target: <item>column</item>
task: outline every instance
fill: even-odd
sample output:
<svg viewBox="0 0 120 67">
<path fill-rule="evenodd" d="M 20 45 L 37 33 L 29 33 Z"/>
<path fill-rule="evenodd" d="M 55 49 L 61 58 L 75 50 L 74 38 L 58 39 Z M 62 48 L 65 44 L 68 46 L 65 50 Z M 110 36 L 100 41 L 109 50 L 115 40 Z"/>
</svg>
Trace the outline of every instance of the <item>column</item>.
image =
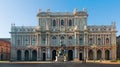
<svg viewBox="0 0 120 67">
<path fill-rule="evenodd" d="M 97 58 L 97 52 L 96 54 L 97 51 L 95 47 L 94 49 L 94 60 L 98 59 Z"/>
<path fill-rule="evenodd" d="M 24 50 L 21 50 L 22 54 L 21 53 L 22 57 L 23 62 L 24 60 Z"/>
<path fill-rule="evenodd" d="M 102 53 L 102 60 L 105 60 L 105 50 L 103 48 Z"/>
<path fill-rule="evenodd" d="M 50 60 L 50 48 L 48 48 L 47 51 L 48 55 L 47 53 L 48 57 L 47 55 L 47 60 Z"/>
</svg>

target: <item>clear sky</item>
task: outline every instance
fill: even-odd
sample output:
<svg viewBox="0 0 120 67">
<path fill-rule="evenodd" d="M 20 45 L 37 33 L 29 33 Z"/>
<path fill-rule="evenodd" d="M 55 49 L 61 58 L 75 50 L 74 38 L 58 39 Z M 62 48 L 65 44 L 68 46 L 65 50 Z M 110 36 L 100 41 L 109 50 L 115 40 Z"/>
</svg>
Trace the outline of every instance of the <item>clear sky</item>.
<svg viewBox="0 0 120 67">
<path fill-rule="evenodd" d="M 117 35 L 120 35 L 120 31 L 119 33 L 120 27 L 120 0 L 0 0 L 0 38 L 6 38 L 10 37 L 10 34 L 9 34 L 11 26 L 11 23 L 15 23 L 17 27 L 18 26 L 36 26 L 38 25 L 38 21 L 36 15 L 38 11 L 38 9 L 42 9 L 42 11 L 47 11 L 45 10 L 49 8 L 49 9 L 54 12 L 57 11 L 67 12 L 66 11 L 72 12 L 74 8 L 78 8 L 78 10 L 82 10 L 83 8 L 87 8 L 89 16 L 88 17 L 88 25 L 109 25 L 114 21 L 116 22 L 118 33 L 117 31 Z"/>
</svg>

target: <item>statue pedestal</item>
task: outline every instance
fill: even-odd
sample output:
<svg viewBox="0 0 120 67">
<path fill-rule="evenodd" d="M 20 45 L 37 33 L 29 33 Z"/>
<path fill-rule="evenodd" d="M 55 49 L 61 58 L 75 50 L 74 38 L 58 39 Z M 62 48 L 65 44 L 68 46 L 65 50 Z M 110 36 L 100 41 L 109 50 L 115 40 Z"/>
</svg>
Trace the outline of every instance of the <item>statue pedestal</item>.
<svg viewBox="0 0 120 67">
<path fill-rule="evenodd" d="M 56 60 L 54 61 L 62 62 L 66 61 L 66 57 L 62 55 L 58 56 L 56 56 Z"/>
</svg>

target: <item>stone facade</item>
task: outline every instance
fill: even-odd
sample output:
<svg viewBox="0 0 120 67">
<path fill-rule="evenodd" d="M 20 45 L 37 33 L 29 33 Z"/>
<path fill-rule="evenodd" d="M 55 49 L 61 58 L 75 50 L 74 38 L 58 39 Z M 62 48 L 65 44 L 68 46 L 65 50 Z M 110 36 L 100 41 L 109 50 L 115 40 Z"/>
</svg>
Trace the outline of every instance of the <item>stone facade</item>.
<svg viewBox="0 0 120 67">
<path fill-rule="evenodd" d="M 0 39 L 0 60 L 5 61 L 10 59 L 10 42 L 3 39 Z"/>
<path fill-rule="evenodd" d="M 81 11 L 79 11 L 76 9 L 72 12 L 50 12 L 49 8 L 46 12 L 39 11 L 37 15 L 38 21 L 38 26 L 16 26 L 13 24 L 11 28 L 11 60 L 44 60 L 42 61 L 49 60 L 55 60 L 55 58 L 57 51 L 60 47 L 60 42 L 65 45 L 64 49 L 66 50 L 67 61 L 75 60 L 79 61 L 84 60 L 116 60 L 116 27 L 114 22 L 110 25 L 103 25 L 99 26 L 93 25 L 87 25 L 87 20 L 88 16 L 86 8 Z"/>
</svg>

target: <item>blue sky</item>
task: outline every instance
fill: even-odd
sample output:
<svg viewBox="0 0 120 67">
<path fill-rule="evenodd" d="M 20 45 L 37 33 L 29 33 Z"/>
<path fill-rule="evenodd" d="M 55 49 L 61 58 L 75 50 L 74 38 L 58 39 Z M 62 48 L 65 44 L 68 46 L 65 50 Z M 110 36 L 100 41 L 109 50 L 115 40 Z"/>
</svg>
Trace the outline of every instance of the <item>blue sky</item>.
<svg viewBox="0 0 120 67">
<path fill-rule="evenodd" d="M 36 26 L 38 25 L 38 21 L 36 15 L 38 11 L 38 9 L 42 9 L 42 11 L 47 11 L 45 10 L 49 8 L 49 9 L 54 12 L 56 11 L 60 11 L 64 12 L 67 11 L 72 12 L 74 8 L 78 8 L 78 10 L 82 10 L 83 8 L 87 8 L 89 16 L 88 17 L 88 25 L 109 25 L 114 21 L 116 22 L 118 33 L 117 31 L 117 35 L 120 35 L 120 31 L 119 33 L 120 27 L 120 0 L 0 0 L 0 38 L 5 38 L 10 37 L 9 31 L 10 33 L 11 24 L 14 23 L 17 25 L 15 26 Z"/>
</svg>

